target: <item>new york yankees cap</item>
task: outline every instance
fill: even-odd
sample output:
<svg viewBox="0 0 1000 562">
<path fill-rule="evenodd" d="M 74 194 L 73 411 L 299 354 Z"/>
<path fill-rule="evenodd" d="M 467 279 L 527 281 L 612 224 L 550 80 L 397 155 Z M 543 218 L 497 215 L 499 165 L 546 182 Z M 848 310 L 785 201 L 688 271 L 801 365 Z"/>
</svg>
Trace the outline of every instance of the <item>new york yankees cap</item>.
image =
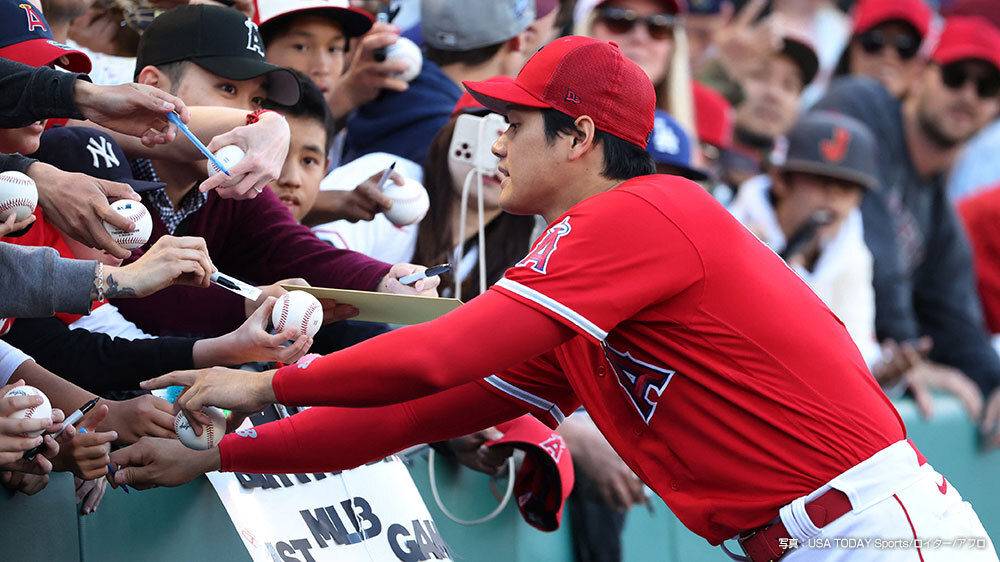
<svg viewBox="0 0 1000 562">
<path fill-rule="evenodd" d="M 141 192 L 164 187 L 165 183 L 151 182 L 134 179 L 129 162 L 119 145 L 107 133 L 91 128 L 75 127 L 57 127 L 49 129 L 41 135 L 39 149 L 31 157 L 69 172 L 79 172 L 92 177 L 129 184 L 137 192 Z"/>
<path fill-rule="evenodd" d="M 879 183 L 876 164 L 877 146 L 870 129 L 863 123 L 849 116 L 828 111 L 811 111 L 800 118 L 787 135 L 788 147 L 783 163 L 775 163 L 781 170 L 803 172 L 847 181 L 874 190 L 878 189 Z"/>
<path fill-rule="evenodd" d="M 182 61 L 191 61 L 217 76 L 237 81 L 249 80 L 264 75 L 268 78 L 268 99 L 284 105 L 296 105 L 300 96 L 298 81 L 289 70 L 266 62 L 263 44 L 257 25 L 243 14 L 231 8 L 200 4 L 179 6 L 157 16 L 141 36 L 136 61 L 135 78 L 145 66 L 166 64 Z"/>
<path fill-rule="evenodd" d="M 55 41 L 49 26 L 42 13 L 36 6 L 24 0 L 0 0 L 0 57 L 36 67 L 54 65 L 61 67 L 72 72 L 88 73 L 91 69 L 91 61 L 86 54 Z"/>
<path fill-rule="evenodd" d="M 653 130 L 656 99 L 654 87 L 641 68 L 622 54 L 617 44 L 580 36 L 567 36 L 553 41 L 539 49 L 525 64 L 513 82 L 467 81 L 462 83 L 476 99 L 491 111 L 506 115 L 511 106 L 524 106 L 534 108 L 553 108 L 574 118 L 586 115 L 592 118 L 597 128 L 644 149 Z"/>
<path fill-rule="evenodd" d="M 466 51 L 500 43 L 518 35 L 530 26 L 535 20 L 535 2 L 531 0 L 463 0 L 459 2 L 448 0 L 420 0 L 420 21 L 421 33 L 425 43 L 437 49 L 448 51 Z"/>
</svg>

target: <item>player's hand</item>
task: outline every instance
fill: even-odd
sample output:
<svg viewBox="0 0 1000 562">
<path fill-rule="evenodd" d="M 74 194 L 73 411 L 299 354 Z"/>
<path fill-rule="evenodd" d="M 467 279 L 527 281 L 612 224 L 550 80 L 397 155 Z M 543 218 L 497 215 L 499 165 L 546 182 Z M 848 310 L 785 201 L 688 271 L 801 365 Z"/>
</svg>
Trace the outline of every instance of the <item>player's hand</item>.
<svg viewBox="0 0 1000 562">
<path fill-rule="evenodd" d="M 256 287 L 262 291 L 262 295 L 255 301 L 245 300 L 245 311 L 248 318 L 265 302 L 266 298 L 271 297 L 277 298 L 288 292 L 282 285 L 293 285 L 302 287 L 311 285 L 303 278 L 289 278 L 277 282 L 271 285 Z M 358 309 L 349 304 L 338 304 L 334 299 L 318 299 L 323 308 L 324 316 L 323 325 L 351 318 L 359 314 Z"/>
<path fill-rule="evenodd" d="M 274 370 L 256 373 L 220 367 L 213 367 L 208 369 L 177 371 L 139 383 L 141 388 L 151 390 L 177 385 L 186 387 L 174 402 L 173 412 L 183 411 L 189 421 L 207 425 L 211 423 L 210 418 L 201 412 L 202 408 L 209 406 L 215 406 L 242 414 L 259 412 L 276 401 L 272 385 Z M 199 436 L 201 428 L 192 422 L 192 427 Z"/>
<path fill-rule="evenodd" d="M 26 228 L 36 220 L 35 215 L 30 215 L 22 221 L 17 221 L 15 212 L 11 214 L 6 221 L 0 223 L 0 237 L 4 237 L 13 232 L 17 232 Z"/>
<path fill-rule="evenodd" d="M 185 237 L 161 236 L 137 261 L 116 269 L 104 268 L 109 271 L 104 293 L 109 297 L 144 297 L 173 284 L 209 287 L 212 275 L 216 270 L 210 259 L 204 239 L 199 237 Z"/>
<path fill-rule="evenodd" d="M 227 145 L 236 145 L 244 151 L 245 157 L 229 169 L 231 176 L 227 176 L 221 171 L 210 177 L 200 185 L 199 189 L 203 192 L 216 189 L 220 197 L 235 199 L 253 199 L 270 183 L 279 177 L 289 148 L 290 130 L 288 123 L 279 113 L 271 111 L 262 114 L 257 122 L 250 125 L 238 127 L 226 133 L 214 137 L 207 147 L 213 153 Z"/>
<path fill-rule="evenodd" d="M 468 435 L 450 440 L 446 442 L 460 463 L 469 468 L 490 475 L 498 475 L 507 466 L 507 461 L 515 451 L 511 445 L 505 444 L 490 446 L 485 445 L 486 442 L 501 438 L 503 434 L 495 428 L 489 428 Z"/>
<path fill-rule="evenodd" d="M 121 445 L 134 443 L 144 436 L 151 436 L 175 439 L 173 406 L 170 402 L 151 395 L 145 395 L 122 401 L 108 401 L 109 411 L 106 419 L 98 427 L 98 431 L 117 431 L 118 437 L 115 443 Z"/>
<path fill-rule="evenodd" d="M 622 460 L 588 417 L 572 416 L 560 428 L 560 433 L 566 441 L 572 455 L 575 468 L 586 475 L 587 479 L 595 485 L 597 494 L 607 506 L 622 512 L 628 511 L 633 505 L 647 503 L 643 484 Z"/>
<path fill-rule="evenodd" d="M 46 474 L 43 475 L 12 471 L 13 472 L 0 472 L 0 482 L 6 488 L 13 493 L 20 492 L 26 495 L 33 495 L 45 488 L 49 481 L 49 476 Z"/>
<path fill-rule="evenodd" d="M 433 276 L 420 280 L 411 285 L 404 285 L 397 279 L 411 274 L 426 270 L 425 266 L 403 263 L 394 265 L 378 285 L 378 292 L 413 295 L 438 297 L 437 287 L 440 283 L 440 276 Z"/>
<path fill-rule="evenodd" d="M 307 353 L 312 344 L 312 338 L 304 334 L 300 335 L 296 328 L 289 328 L 282 332 L 272 335 L 266 331 L 276 299 L 270 296 L 262 299 L 263 303 L 253 313 L 238 329 L 217 339 L 220 346 L 232 358 L 212 364 L 237 364 L 251 362 L 279 362 L 288 364 L 293 363 Z M 283 346 L 289 340 L 293 341 L 292 345 Z"/>
<path fill-rule="evenodd" d="M 124 484 L 140 490 L 160 486 L 178 486 L 184 484 L 205 473 L 217 470 L 221 467 L 221 459 L 218 446 L 201 452 L 190 449 L 176 440 L 170 440 L 144 437 L 135 444 L 118 450 L 111 454 L 111 462 L 118 467 L 111 483 L 115 487 Z"/>
<path fill-rule="evenodd" d="M 379 190 L 377 186 L 383 172 L 378 172 L 370 177 L 350 191 L 336 190 L 328 190 L 319 192 L 313 207 L 302 221 L 306 226 L 313 226 L 339 220 L 346 220 L 353 223 L 360 221 L 370 221 L 379 213 L 391 208 L 392 200 Z M 390 174 L 389 180 L 399 185 L 403 185 L 406 181 L 395 171 Z"/>
<path fill-rule="evenodd" d="M 104 226 L 105 221 L 123 230 L 132 231 L 135 227 L 134 223 L 112 209 L 108 203 L 109 199 L 130 199 L 139 201 L 140 197 L 127 184 L 98 179 L 84 174 L 66 172 L 42 162 L 35 162 L 28 167 L 26 174 L 36 182 L 39 203 L 45 211 L 46 220 L 75 239 L 91 247 L 103 250 L 118 258 L 125 259 L 132 253 L 115 242 Z"/>
<path fill-rule="evenodd" d="M 984 415 L 981 424 L 980 431 L 983 441 L 983 445 L 985 449 L 989 450 L 1000 447 L 1000 387 L 991 393 L 985 407 Z"/>
<path fill-rule="evenodd" d="M 328 97 L 334 118 L 338 119 L 346 115 L 358 107 L 374 100 L 383 89 L 400 92 L 408 90 L 409 83 L 393 75 L 406 71 L 409 65 L 404 61 L 393 61 L 375 62 L 374 55 L 375 50 L 394 44 L 400 36 L 400 28 L 392 23 L 375 22 L 372 27 L 360 40 L 353 52 L 353 56 L 347 63 L 347 70 L 340 78 Z"/>
<path fill-rule="evenodd" d="M 74 90 L 74 100 L 77 107 L 86 119 L 120 133 L 140 138 L 145 146 L 151 146 L 172 142 L 177 133 L 176 128 L 166 119 L 166 114 L 176 111 L 184 123 L 190 119 L 189 111 L 181 99 L 155 87 L 141 84 L 130 83 L 113 86 L 99 86 L 83 80 L 76 80 Z"/>
<path fill-rule="evenodd" d="M 107 480 L 104 478 L 97 478 L 93 480 L 83 480 L 74 476 L 74 481 L 76 493 L 76 503 L 80 504 L 80 514 L 85 515 L 95 512 L 106 491 Z"/>
<path fill-rule="evenodd" d="M 90 480 L 104 476 L 107 472 L 107 465 L 110 461 L 109 456 L 111 443 L 118 439 L 118 432 L 112 431 L 99 432 L 97 428 L 107 417 L 109 410 L 108 405 L 101 404 L 86 416 L 80 430 L 69 434 L 73 437 L 62 446 L 60 453 L 53 461 L 55 470 L 72 472 L 76 477 L 86 480 Z M 69 427 L 63 436 L 70 432 Z"/>
<path fill-rule="evenodd" d="M 953 395 L 962 403 L 972 420 L 980 420 L 983 410 L 983 397 L 977 385 L 959 370 L 943 365 L 925 361 L 907 373 L 907 379 L 911 393 L 923 418 L 930 419 L 934 412 L 932 391 L 939 391 Z"/>
</svg>

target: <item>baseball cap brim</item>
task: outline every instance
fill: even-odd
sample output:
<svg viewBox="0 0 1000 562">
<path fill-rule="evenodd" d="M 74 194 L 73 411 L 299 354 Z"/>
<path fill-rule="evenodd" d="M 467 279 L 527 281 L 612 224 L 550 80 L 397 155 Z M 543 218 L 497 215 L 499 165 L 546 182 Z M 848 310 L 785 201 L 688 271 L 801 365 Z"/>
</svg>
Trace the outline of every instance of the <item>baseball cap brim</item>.
<svg viewBox="0 0 1000 562">
<path fill-rule="evenodd" d="M 92 63 L 88 56 L 81 51 L 73 49 L 49 39 L 39 38 L 13 44 L 6 47 L 0 48 L 0 57 L 36 67 L 55 65 L 72 72 L 89 73 L 92 68 Z"/>
<path fill-rule="evenodd" d="M 262 61 L 240 57 L 220 56 L 212 57 L 193 57 L 188 59 L 215 75 L 238 81 L 249 80 L 264 75 L 268 76 L 268 99 L 282 105 L 292 106 L 298 103 L 301 94 L 298 80 L 292 72 L 285 68 Z"/>
<path fill-rule="evenodd" d="M 862 172 L 831 164 L 825 164 L 809 160 L 799 159 L 790 159 L 780 166 L 783 171 L 797 172 L 801 172 L 843 180 L 856 184 L 873 191 L 877 190 L 879 184 L 876 178 Z"/>
<path fill-rule="evenodd" d="M 374 21 L 372 16 L 361 10 L 350 7 L 334 7 L 322 2 L 308 3 L 302 7 L 298 6 L 294 8 L 267 15 L 259 24 L 262 31 L 279 18 L 290 15 L 304 15 L 309 14 L 328 17 L 339 23 L 347 37 L 357 37 L 365 34 L 371 29 Z"/>
<path fill-rule="evenodd" d="M 534 96 L 518 85 L 516 81 L 511 82 L 486 81 L 477 81 L 479 82 L 466 81 L 462 83 L 475 99 L 486 108 L 501 115 L 507 115 L 510 106 L 523 106 L 535 108 L 548 108 L 553 107 Z"/>
<path fill-rule="evenodd" d="M 132 178 L 117 178 L 109 181 L 114 181 L 126 184 L 133 188 L 134 192 L 140 193 L 166 187 L 167 183 L 145 181 Z"/>
</svg>

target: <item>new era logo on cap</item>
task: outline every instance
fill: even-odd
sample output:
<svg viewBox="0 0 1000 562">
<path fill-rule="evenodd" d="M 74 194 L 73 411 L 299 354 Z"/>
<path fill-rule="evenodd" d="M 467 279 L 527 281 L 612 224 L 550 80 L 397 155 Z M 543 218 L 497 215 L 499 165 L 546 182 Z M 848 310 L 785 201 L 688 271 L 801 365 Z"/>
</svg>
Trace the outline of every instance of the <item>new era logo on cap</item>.
<svg viewBox="0 0 1000 562">
<path fill-rule="evenodd" d="M 568 89 L 566 94 L 565 101 L 572 102 L 570 103 L 580 104 L 582 101 L 579 95 L 575 93 L 572 89 Z"/>
</svg>

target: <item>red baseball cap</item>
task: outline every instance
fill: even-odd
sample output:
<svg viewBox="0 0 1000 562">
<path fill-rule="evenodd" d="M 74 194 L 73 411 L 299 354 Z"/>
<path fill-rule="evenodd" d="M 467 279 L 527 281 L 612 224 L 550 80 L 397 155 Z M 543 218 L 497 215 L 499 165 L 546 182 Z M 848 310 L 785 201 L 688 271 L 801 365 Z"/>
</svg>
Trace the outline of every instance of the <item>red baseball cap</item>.
<svg viewBox="0 0 1000 562">
<path fill-rule="evenodd" d="M 1000 72 L 1000 31 L 984 18 L 977 16 L 954 16 L 947 19 L 936 48 L 930 59 L 941 65 L 945 65 L 962 60 L 973 59 L 982 60 L 990 64 Z"/>
<path fill-rule="evenodd" d="M 0 57 L 36 67 L 56 65 L 72 72 L 89 73 L 92 67 L 90 59 L 86 54 L 55 41 L 47 22 L 39 9 L 28 1 L 0 0 Z"/>
<path fill-rule="evenodd" d="M 466 90 L 462 95 L 456 104 L 451 114 L 452 117 L 464 112 L 482 110 L 488 110 Z M 485 82 L 499 82 L 510 83 L 514 82 L 514 78 L 509 76 L 502 75 L 498 75 L 485 80 Z"/>
<path fill-rule="evenodd" d="M 926 36 L 932 20 L 933 12 L 924 0 L 860 0 L 853 8 L 853 34 L 855 35 L 863 33 L 880 24 L 892 20 L 899 20 L 908 23 L 914 27 L 922 38 Z"/>
<path fill-rule="evenodd" d="M 713 89 L 697 81 L 693 81 L 692 87 L 695 112 L 696 127 L 699 140 L 722 149 L 729 149 L 732 145 L 734 123 L 732 106 L 724 96 Z"/>
<path fill-rule="evenodd" d="M 563 438 L 531 415 L 525 415 L 495 427 L 504 434 L 500 439 L 487 442 L 487 446 L 506 444 L 525 451 L 524 461 L 515 478 L 514 497 L 523 516 L 528 523 L 540 530 L 550 532 L 558 529 L 565 501 L 572 489 L 574 481 L 574 472 L 570 453 Z"/>
<path fill-rule="evenodd" d="M 640 67 L 623 55 L 616 44 L 580 36 L 569 36 L 554 40 L 537 51 L 525 64 L 514 81 L 509 83 L 484 81 L 463 83 L 474 98 L 492 111 L 506 115 L 511 105 L 538 108 L 553 108 L 574 118 L 586 115 L 592 118 L 597 128 L 644 149 L 653 129 L 656 98 L 653 85 Z"/>
</svg>

